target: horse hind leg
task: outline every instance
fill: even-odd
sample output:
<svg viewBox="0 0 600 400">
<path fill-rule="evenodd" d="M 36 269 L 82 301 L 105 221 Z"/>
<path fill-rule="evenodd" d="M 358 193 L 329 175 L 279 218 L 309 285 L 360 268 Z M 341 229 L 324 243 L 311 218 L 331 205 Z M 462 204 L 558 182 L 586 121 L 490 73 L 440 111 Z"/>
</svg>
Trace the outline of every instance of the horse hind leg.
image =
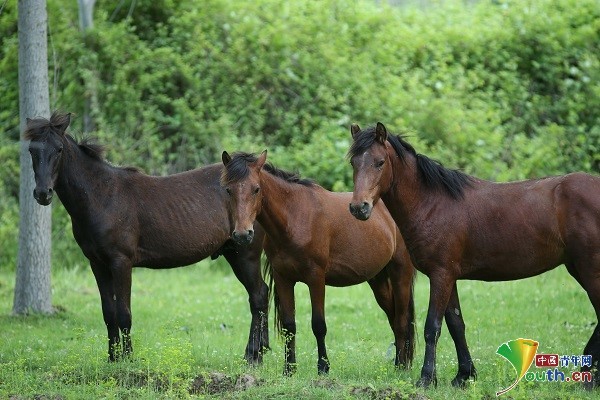
<svg viewBox="0 0 600 400">
<path fill-rule="evenodd" d="M 394 343 L 395 348 L 398 349 L 398 338 L 394 323 L 395 314 L 394 309 L 394 302 L 391 284 L 387 270 L 384 268 L 374 277 L 367 281 L 373 293 L 377 303 L 385 313 L 395 338 Z M 397 366 L 399 362 L 398 351 L 396 351 L 395 359 L 395 363 Z"/>
<path fill-rule="evenodd" d="M 311 301 L 312 313 L 311 326 L 317 342 L 318 356 L 317 370 L 318 374 L 328 374 L 330 367 L 330 363 L 327 354 L 325 342 L 325 338 L 327 331 L 324 309 L 325 291 L 325 283 L 324 278 L 320 278 L 309 284 L 309 289 Z"/>
<path fill-rule="evenodd" d="M 248 342 L 245 351 L 245 358 L 249 365 L 257 365 L 262 363 L 264 352 L 269 349 L 268 317 L 269 297 L 269 291 L 268 287 L 262 279 L 260 269 L 260 249 L 236 247 L 234 250 L 225 250 L 223 254 L 231 266 L 234 273 L 238 280 L 242 283 L 248 294 L 251 316 L 251 321 Z"/>
<path fill-rule="evenodd" d="M 454 387 L 465 387 L 467 380 L 470 378 L 477 379 L 477 373 L 474 365 L 467 345 L 465 333 L 465 326 L 460 306 L 456 283 L 455 282 L 445 313 L 445 318 L 448 329 L 455 344 L 459 366 L 458 372 L 455 378 L 451 382 Z"/>
<path fill-rule="evenodd" d="M 592 365 L 581 366 L 581 372 L 590 372 L 593 374 L 591 382 L 584 380 L 583 382 L 585 389 L 590 389 L 600 386 L 600 325 L 598 324 L 600 321 L 600 273 L 597 269 L 593 270 L 591 266 L 600 268 L 600 253 L 586 263 L 567 263 L 567 271 L 575 278 L 586 291 L 596 313 L 597 323 L 595 328 L 583 351 L 583 355 L 588 355 L 592 357 Z M 585 378 L 586 374 L 581 377 Z"/>
</svg>

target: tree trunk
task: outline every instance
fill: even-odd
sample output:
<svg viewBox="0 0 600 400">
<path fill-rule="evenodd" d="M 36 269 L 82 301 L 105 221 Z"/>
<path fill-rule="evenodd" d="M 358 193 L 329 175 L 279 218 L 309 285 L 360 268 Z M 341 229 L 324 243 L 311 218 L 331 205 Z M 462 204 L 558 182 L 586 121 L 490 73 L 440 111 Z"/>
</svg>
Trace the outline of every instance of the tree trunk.
<svg viewBox="0 0 600 400">
<path fill-rule="evenodd" d="M 20 207 L 19 242 L 13 310 L 13 314 L 26 314 L 30 312 L 45 313 L 53 312 L 51 296 L 51 206 L 43 207 L 37 204 L 32 194 L 35 185 L 31 159 L 28 150 L 28 142 L 21 137 L 20 152 L 20 184 L 19 201 Z M 47 48 L 47 21 L 46 0 L 18 0 L 19 74 L 19 103 L 21 136 L 25 130 L 26 118 L 39 117 L 50 118 L 49 101 Z"/>
<path fill-rule="evenodd" d="M 94 71 L 93 75 L 90 77 L 88 82 L 84 82 L 84 86 L 86 87 L 85 94 L 83 118 L 83 132 L 88 133 L 95 130 L 95 124 L 91 114 L 92 104 L 96 97 L 96 72 Z M 93 11 L 96 0 L 78 0 L 79 12 L 79 18 L 80 28 L 84 38 L 87 47 L 89 41 L 86 38 L 86 30 L 93 28 Z"/>
</svg>

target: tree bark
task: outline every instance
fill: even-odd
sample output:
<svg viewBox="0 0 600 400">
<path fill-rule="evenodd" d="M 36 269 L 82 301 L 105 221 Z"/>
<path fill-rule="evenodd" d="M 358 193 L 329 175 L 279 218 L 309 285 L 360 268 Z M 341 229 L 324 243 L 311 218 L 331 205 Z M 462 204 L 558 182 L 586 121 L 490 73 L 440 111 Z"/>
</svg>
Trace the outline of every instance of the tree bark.
<svg viewBox="0 0 600 400">
<path fill-rule="evenodd" d="M 83 132 L 88 133 L 95 130 L 95 124 L 91 114 L 93 101 L 96 97 L 96 74 L 94 70 L 94 75 L 90 77 L 88 82 L 84 82 L 84 86 L 86 87 L 84 104 L 83 121 Z M 78 0 L 80 29 L 83 35 L 87 48 L 88 41 L 86 38 L 86 31 L 93 28 L 93 11 L 96 0 Z"/>
<path fill-rule="evenodd" d="M 28 142 L 21 136 L 20 146 L 19 241 L 13 309 L 13 314 L 42 313 L 53 313 L 51 298 L 51 206 L 39 206 L 32 195 L 35 184 L 31 159 L 28 150 Z M 46 0 L 18 0 L 19 72 L 19 96 L 20 128 L 22 136 L 26 126 L 26 118 L 39 117 L 50 118 L 49 101 L 47 47 L 47 19 Z"/>
</svg>

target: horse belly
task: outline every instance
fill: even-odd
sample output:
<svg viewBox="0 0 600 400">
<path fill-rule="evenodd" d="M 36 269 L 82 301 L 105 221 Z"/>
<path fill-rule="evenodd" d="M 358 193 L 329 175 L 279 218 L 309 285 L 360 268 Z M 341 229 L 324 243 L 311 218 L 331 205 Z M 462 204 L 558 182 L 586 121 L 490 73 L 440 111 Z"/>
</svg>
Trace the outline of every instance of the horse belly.
<svg viewBox="0 0 600 400">
<path fill-rule="evenodd" d="M 506 281 L 522 279 L 536 276 L 555 268 L 563 263 L 562 251 L 555 251 L 544 254 L 525 254 L 516 252 L 511 254 L 506 254 L 496 259 L 492 257 L 481 261 L 475 265 L 464 264 L 463 273 L 460 279 L 464 279 L 488 281 Z"/>
<path fill-rule="evenodd" d="M 201 235 L 178 236 L 174 235 L 169 238 L 146 239 L 140 241 L 137 252 L 135 266 L 141 266 L 151 268 L 172 268 L 192 264 L 206 258 L 217 251 L 224 243 L 227 239 L 226 235 L 216 235 L 212 237 Z"/>
</svg>

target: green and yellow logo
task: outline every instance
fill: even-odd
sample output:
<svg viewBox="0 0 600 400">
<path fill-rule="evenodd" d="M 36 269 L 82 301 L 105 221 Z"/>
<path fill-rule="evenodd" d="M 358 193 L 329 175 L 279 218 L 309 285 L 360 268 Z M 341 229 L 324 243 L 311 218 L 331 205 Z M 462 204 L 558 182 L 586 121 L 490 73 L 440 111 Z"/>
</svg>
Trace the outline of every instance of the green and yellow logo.
<svg viewBox="0 0 600 400">
<path fill-rule="evenodd" d="M 509 341 L 500 345 L 495 353 L 505 358 L 514 367 L 516 374 L 516 380 L 508 387 L 496 393 L 496 396 L 499 396 L 514 388 L 527 372 L 535 357 L 539 343 L 539 342 L 529 339 L 518 338 L 518 339 Z"/>
</svg>

